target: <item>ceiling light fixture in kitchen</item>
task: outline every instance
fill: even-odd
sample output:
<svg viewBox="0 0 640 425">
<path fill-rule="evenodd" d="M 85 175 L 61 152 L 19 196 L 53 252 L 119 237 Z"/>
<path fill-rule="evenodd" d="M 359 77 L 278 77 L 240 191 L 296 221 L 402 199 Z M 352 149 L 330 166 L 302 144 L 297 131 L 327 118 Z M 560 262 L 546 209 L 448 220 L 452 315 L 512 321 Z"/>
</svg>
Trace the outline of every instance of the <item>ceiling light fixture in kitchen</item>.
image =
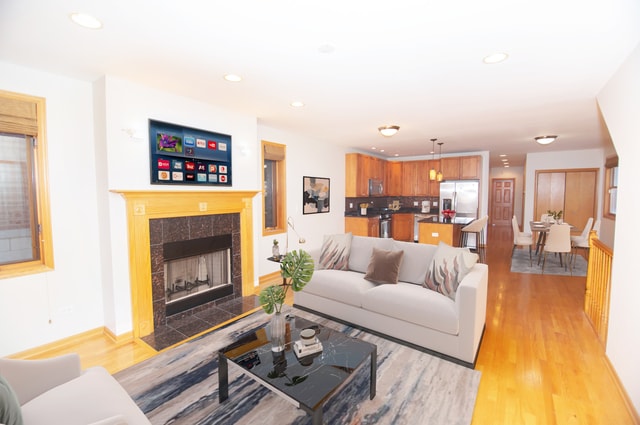
<svg viewBox="0 0 640 425">
<path fill-rule="evenodd" d="M 400 127 L 396 125 L 386 125 L 388 126 L 384 126 L 378 127 L 378 131 L 384 136 L 386 137 L 390 137 L 396 134 L 398 131 Z"/>
<path fill-rule="evenodd" d="M 69 15 L 70 19 L 75 23 L 85 28 L 92 29 L 98 29 L 102 28 L 102 22 L 93 16 L 85 13 L 74 12 Z"/>
<path fill-rule="evenodd" d="M 558 136 L 554 135 L 548 135 L 546 136 L 538 136 L 534 138 L 536 142 L 542 145 L 546 145 L 551 143 L 555 141 L 556 140 Z"/>
<path fill-rule="evenodd" d="M 434 139 L 431 139 L 432 143 L 432 152 L 431 150 L 432 156 L 432 166 L 429 172 L 429 180 L 434 181 L 435 181 L 437 176 L 437 172 L 435 168 L 435 144 L 436 138 L 432 138 Z"/>
<path fill-rule="evenodd" d="M 439 161 L 439 169 L 437 173 L 436 179 L 439 183 L 440 182 L 443 180 L 443 174 L 441 170 L 442 169 L 441 164 L 442 152 L 442 148 L 443 142 L 438 142 L 439 148 L 440 148 Z"/>
</svg>

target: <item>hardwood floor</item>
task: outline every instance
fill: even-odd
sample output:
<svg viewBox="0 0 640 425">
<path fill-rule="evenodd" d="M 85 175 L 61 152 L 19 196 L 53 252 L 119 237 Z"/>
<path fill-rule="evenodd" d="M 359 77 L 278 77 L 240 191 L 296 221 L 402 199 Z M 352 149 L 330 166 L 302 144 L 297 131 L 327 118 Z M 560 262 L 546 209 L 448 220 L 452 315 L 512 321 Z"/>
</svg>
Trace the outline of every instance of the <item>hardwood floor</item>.
<svg viewBox="0 0 640 425">
<path fill-rule="evenodd" d="M 498 424 L 557 425 L 572 424 L 634 424 L 639 422 L 627 408 L 625 402 L 609 369 L 604 351 L 583 311 L 585 277 L 566 277 L 509 273 L 512 243 L 510 226 L 489 228 L 486 256 L 489 267 L 489 281 L 486 329 L 476 366 L 482 374 L 472 425 Z M 116 343 L 103 334 L 89 334 L 81 342 L 77 339 L 30 357 L 48 357 L 66 352 L 77 351 L 83 360 L 83 366 L 102 365 L 113 373 L 152 356 L 155 352 L 142 342 Z"/>
</svg>

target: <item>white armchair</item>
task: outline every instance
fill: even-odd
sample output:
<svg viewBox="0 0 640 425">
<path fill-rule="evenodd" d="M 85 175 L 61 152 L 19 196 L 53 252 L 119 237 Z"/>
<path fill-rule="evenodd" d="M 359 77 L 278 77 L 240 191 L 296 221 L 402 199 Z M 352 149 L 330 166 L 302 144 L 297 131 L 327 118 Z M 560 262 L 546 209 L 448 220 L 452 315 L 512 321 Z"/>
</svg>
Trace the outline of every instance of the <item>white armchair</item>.
<svg viewBox="0 0 640 425">
<path fill-rule="evenodd" d="M 149 421 L 124 389 L 104 368 L 98 366 L 81 371 L 80 360 L 78 354 L 69 354 L 49 359 L 39 360 L 24 360 L 0 358 L 0 373 L 10 385 L 17 397 L 25 425 L 52 424 L 79 425 L 151 425 Z"/>
</svg>

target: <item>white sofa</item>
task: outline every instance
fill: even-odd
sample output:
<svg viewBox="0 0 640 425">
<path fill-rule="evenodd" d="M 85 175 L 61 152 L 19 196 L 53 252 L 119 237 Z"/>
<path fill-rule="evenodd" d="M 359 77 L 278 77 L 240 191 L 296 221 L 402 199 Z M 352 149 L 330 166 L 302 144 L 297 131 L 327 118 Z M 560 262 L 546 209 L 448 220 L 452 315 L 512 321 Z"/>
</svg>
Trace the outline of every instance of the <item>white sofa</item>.
<svg viewBox="0 0 640 425">
<path fill-rule="evenodd" d="M 348 263 L 348 270 L 316 269 L 310 282 L 301 291 L 293 293 L 295 306 L 325 315 L 440 353 L 458 363 L 474 368 L 479 345 L 485 328 L 488 273 L 487 265 L 476 262 L 462 279 L 452 298 L 423 286 L 428 268 L 439 246 L 396 241 L 389 239 L 353 236 L 351 240 Z M 364 279 L 374 248 L 390 251 L 404 250 L 397 284 L 380 284 Z M 320 249 L 309 252 L 318 266 Z"/>
<path fill-rule="evenodd" d="M 75 353 L 44 360 L 23 360 L 0 358 L 0 374 L 9 384 L 19 403 L 24 425 L 52 424 L 77 425 L 151 425 L 149 421 L 121 385 L 103 367 L 94 367 L 81 371 L 79 356 Z"/>
</svg>

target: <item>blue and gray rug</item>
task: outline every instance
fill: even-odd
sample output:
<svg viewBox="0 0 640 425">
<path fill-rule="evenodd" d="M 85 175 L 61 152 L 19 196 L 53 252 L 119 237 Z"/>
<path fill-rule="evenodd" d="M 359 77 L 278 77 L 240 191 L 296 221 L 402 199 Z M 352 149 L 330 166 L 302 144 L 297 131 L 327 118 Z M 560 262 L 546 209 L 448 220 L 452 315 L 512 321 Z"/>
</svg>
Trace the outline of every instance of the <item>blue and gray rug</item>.
<svg viewBox="0 0 640 425">
<path fill-rule="evenodd" d="M 202 424 L 311 424 L 311 417 L 277 395 L 246 377 L 233 368 L 229 368 L 230 398 L 221 405 L 218 400 L 217 349 L 229 344 L 248 330 L 264 326 L 270 317 L 259 311 L 232 324 L 165 352 L 116 374 L 116 378 L 135 400 L 153 424 L 197 425 Z M 293 309 L 294 314 L 375 344 L 378 348 L 377 396 L 369 401 L 368 367 L 362 368 L 352 381 L 324 406 L 324 420 L 326 424 L 338 425 L 383 424 L 470 424 L 480 380 L 480 372 L 467 368 L 351 327 L 325 319 L 304 311 Z"/>
<path fill-rule="evenodd" d="M 565 269 L 565 259 L 568 259 L 568 256 L 563 255 L 563 264 L 561 267 L 559 257 L 553 253 L 548 253 L 544 270 L 545 275 L 581 276 L 586 276 L 587 266 L 586 260 L 580 255 L 575 255 L 575 264 L 568 265 Z M 538 256 L 535 255 L 535 252 L 532 253 L 533 264 L 530 266 L 529 249 L 516 249 L 511 260 L 511 267 L 510 271 L 516 273 L 521 273 L 542 274 L 542 266 L 543 260 L 541 257 L 538 265 Z M 572 271 L 570 268 L 572 265 Z"/>
</svg>

